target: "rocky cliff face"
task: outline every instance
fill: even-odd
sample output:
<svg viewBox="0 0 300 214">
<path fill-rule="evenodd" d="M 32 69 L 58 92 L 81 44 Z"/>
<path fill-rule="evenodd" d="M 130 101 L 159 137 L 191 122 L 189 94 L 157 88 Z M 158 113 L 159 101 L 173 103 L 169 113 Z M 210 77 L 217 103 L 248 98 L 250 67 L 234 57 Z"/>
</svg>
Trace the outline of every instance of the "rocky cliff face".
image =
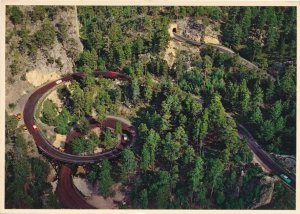
<svg viewBox="0 0 300 214">
<path fill-rule="evenodd" d="M 72 6 L 63 7 L 23 6 L 17 6 L 13 13 L 11 7 L 6 7 L 6 98 L 6 108 L 9 113 L 21 112 L 22 108 L 22 104 L 18 102 L 27 99 L 21 99 L 36 86 L 40 85 L 50 80 L 52 76 L 58 77 L 64 74 L 72 73 L 74 69 L 75 61 L 78 55 L 83 49 L 79 36 L 79 30 L 76 7 Z M 51 40 L 51 45 L 38 44 L 39 33 L 42 33 L 41 39 L 47 41 Z M 17 13 L 22 15 L 22 21 L 16 23 L 12 17 Z M 47 24 L 53 32 L 52 35 L 42 26 Z M 35 75 L 34 82 L 32 82 L 32 78 L 28 78 L 33 71 Z M 12 104 L 17 105 L 13 108 L 9 108 Z"/>
<path fill-rule="evenodd" d="M 274 190 L 274 183 L 276 179 L 276 178 L 268 176 L 264 176 L 261 181 L 262 185 L 263 183 L 263 188 L 261 192 L 261 195 L 258 201 L 255 201 L 253 206 L 250 208 L 253 209 L 258 208 L 264 205 L 266 205 L 270 203 L 272 199 Z"/>
<path fill-rule="evenodd" d="M 177 23 L 177 30 L 176 32 L 186 37 L 195 41 L 214 44 L 220 44 L 219 40 L 220 34 L 221 36 L 220 27 L 220 23 L 216 22 L 214 22 L 211 20 L 205 19 L 201 19 L 195 20 L 192 18 L 184 18 L 186 19 L 178 20 Z"/>
</svg>

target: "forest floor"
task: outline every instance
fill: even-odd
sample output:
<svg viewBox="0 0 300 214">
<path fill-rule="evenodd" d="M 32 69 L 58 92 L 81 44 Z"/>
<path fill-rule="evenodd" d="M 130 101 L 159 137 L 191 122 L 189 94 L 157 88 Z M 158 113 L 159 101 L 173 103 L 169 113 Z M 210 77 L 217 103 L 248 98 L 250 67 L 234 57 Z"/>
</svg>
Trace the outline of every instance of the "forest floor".
<svg viewBox="0 0 300 214">
<path fill-rule="evenodd" d="M 99 209 L 112 209 L 117 208 L 117 203 L 123 201 L 125 196 L 121 190 L 122 186 L 121 183 L 117 183 L 113 184 L 111 189 L 113 193 L 113 195 L 106 198 L 98 194 L 98 184 L 92 185 L 85 179 L 77 177 L 73 179 L 75 185 L 81 193 L 87 197 L 87 202 L 95 207 Z"/>
</svg>

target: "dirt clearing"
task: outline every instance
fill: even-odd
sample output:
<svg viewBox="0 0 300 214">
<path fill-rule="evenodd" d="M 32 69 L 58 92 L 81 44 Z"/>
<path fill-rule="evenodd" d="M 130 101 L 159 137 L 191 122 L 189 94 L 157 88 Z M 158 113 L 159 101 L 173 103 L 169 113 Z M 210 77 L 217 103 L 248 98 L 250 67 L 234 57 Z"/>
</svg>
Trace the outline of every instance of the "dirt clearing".
<svg viewBox="0 0 300 214">
<path fill-rule="evenodd" d="M 59 98 L 58 95 L 57 90 L 52 91 L 50 94 L 49 94 L 47 98 L 50 100 L 60 109 L 63 107 L 63 103 L 62 102 Z"/>
<path fill-rule="evenodd" d="M 173 65 L 176 58 L 176 50 L 178 46 L 178 43 L 172 40 L 170 40 L 168 44 L 167 48 L 165 52 L 164 58 L 167 62 L 169 67 L 171 67 Z"/>
<path fill-rule="evenodd" d="M 111 209 L 116 208 L 116 204 L 115 206 L 113 199 L 111 198 L 104 199 L 104 197 L 97 195 L 92 195 L 92 197 L 87 200 L 88 203 L 93 206 L 100 209 Z"/>
<path fill-rule="evenodd" d="M 61 147 L 60 146 L 64 147 L 66 139 L 66 135 L 56 134 L 56 136 L 55 140 L 52 145 L 57 148 Z"/>
<path fill-rule="evenodd" d="M 81 193 L 88 197 L 90 197 L 92 193 L 92 189 L 91 189 L 90 185 L 87 180 L 79 177 L 74 177 L 73 180 L 74 185 L 78 188 L 78 191 L 79 189 Z"/>
<path fill-rule="evenodd" d="M 204 36 L 204 43 L 215 44 L 220 44 L 219 40 L 216 38 L 209 36 Z"/>
<path fill-rule="evenodd" d="M 121 183 L 117 183 L 113 185 L 111 189 L 115 193 L 113 197 L 107 197 L 106 199 L 102 196 L 98 195 L 94 192 L 91 197 L 87 200 L 88 203 L 96 207 L 96 208 L 105 209 L 110 209 L 117 208 L 117 204 L 114 202 L 121 202 L 124 200 L 125 196 L 121 191 L 122 186 Z M 96 188 L 95 188 L 96 190 L 98 189 Z"/>
<path fill-rule="evenodd" d="M 26 78 L 28 81 L 30 83 L 36 87 L 41 85 L 49 81 L 53 81 L 60 78 L 59 74 L 58 74 L 55 72 L 45 72 L 38 70 L 33 70 L 26 73 Z"/>
</svg>

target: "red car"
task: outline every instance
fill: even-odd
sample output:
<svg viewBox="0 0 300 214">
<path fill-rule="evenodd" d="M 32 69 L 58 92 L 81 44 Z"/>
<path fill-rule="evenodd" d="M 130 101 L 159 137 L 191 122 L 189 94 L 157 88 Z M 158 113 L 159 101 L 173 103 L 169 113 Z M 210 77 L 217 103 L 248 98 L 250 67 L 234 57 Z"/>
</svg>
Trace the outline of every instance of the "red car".
<svg viewBox="0 0 300 214">
<path fill-rule="evenodd" d="M 119 73 L 117 72 L 111 71 L 107 71 L 107 75 L 109 78 L 113 78 L 117 77 Z"/>
</svg>

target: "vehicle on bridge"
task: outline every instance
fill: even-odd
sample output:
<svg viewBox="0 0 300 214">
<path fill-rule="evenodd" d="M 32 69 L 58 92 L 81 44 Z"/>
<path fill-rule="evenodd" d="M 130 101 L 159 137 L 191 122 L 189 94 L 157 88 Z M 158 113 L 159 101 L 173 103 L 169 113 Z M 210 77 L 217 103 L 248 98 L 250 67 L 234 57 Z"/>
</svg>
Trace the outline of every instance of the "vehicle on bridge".
<svg viewBox="0 0 300 214">
<path fill-rule="evenodd" d="M 114 78 L 118 76 L 120 74 L 117 72 L 111 71 L 107 71 L 107 73 L 106 77 L 110 78 Z"/>
<path fill-rule="evenodd" d="M 286 183 L 290 184 L 291 183 L 291 179 L 287 176 L 284 174 L 280 174 L 280 176 Z"/>
<path fill-rule="evenodd" d="M 127 134 L 125 133 L 122 134 L 122 138 L 124 141 L 128 141 L 129 139 Z"/>
</svg>

